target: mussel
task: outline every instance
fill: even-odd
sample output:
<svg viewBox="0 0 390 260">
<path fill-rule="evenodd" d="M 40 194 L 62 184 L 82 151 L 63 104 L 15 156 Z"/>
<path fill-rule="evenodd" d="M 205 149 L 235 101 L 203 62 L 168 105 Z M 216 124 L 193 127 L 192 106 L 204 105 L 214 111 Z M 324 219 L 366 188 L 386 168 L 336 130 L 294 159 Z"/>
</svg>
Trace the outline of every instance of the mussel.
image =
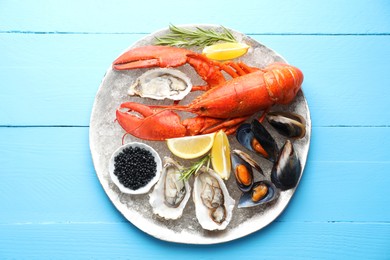
<svg viewBox="0 0 390 260">
<path fill-rule="evenodd" d="M 301 138 L 305 136 L 306 132 L 306 126 L 305 119 L 301 116 L 295 113 L 279 111 L 280 112 L 269 112 L 266 117 L 266 118 L 270 125 L 272 125 L 278 133 L 287 137 L 292 138 Z"/>
<path fill-rule="evenodd" d="M 250 164 L 244 160 L 236 153 L 231 153 L 232 169 L 233 173 L 234 173 L 237 185 L 239 189 L 243 192 L 248 192 L 252 187 L 254 182 L 254 178 L 252 168 Z"/>
<path fill-rule="evenodd" d="M 238 208 L 244 208 L 251 207 L 264 204 L 273 201 L 277 198 L 278 198 L 279 194 L 277 190 L 274 185 L 270 182 L 265 180 L 261 181 L 259 181 L 254 183 L 252 189 L 249 191 L 242 194 L 239 201 L 238 206 Z"/>
<path fill-rule="evenodd" d="M 264 174 L 259 164 L 248 154 L 240 150 L 236 149 L 234 149 L 233 152 L 234 153 L 236 154 L 243 160 L 247 163 L 253 168 L 257 170 L 260 174 L 264 176 Z"/>
<path fill-rule="evenodd" d="M 246 123 L 241 125 L 237 130 L 236 137 L 239 143 L 251 151 L 256 152 L 256 153 L 273 162 L 275 161 L 278 154 L 278 148 L 276 142 L 270 134 L 262 124 L 257 120 L 253 120 L 251 124 Z"/>
<path fill-rule="evenodd" d="M 293 188 L 297 185 L 301 174 L 302 169 L 301 166 L 300 161 L 296 152 L 293 145 L 290 140 L 287 140 L 284 145 L 279 155 L 277 160 L 274 164 L 271 174 L 271 179 L 275 186 L 283 191 Z"/>
</svg>

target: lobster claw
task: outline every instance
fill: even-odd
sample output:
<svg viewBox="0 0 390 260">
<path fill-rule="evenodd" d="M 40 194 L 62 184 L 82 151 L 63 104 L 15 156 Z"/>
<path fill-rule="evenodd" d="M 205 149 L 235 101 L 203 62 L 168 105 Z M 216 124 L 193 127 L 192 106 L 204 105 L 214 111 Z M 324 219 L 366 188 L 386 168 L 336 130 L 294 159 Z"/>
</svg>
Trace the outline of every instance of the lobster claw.
<svg viewBox="0 0 390 260">
<path fill-rule="evenodd" d="M 167 46 L 143 46 L 137 48 L 131 49 L 119 56 L 113 63 L 113 68 L 116 70 L 128 70 L 141 68 L 162 67 L 160 68 L 173 67 L 178 67 L 187 63 L 193 67 L 201 78 L 208 84 L 204 86 L 197 86 L 192 90 L 206 90 L 210 87 L 213 87 L 225 82 L 225 79 L 216 63 L 211 61 L 204 56 L 186 49 Z"/>
<path fill-rule="evenodd" d="M 113 68 L 116 70 L 127 70 L 140 68 L 161 67 L 161 68 L 168 67 L 177 67 L 183 65 L 187 62 L 187 54 L 193 53 L 190 51 L 185 49 L 173 47 L 163 46 L 143 46 L 137 48 L 131 49 L 127 51 L 118 57 L 113 63 Z"/>
<path fill-rule="evenodd" d="M 182 137 L 186 135 L 186 128 L 181 124 L 179 116 L 175 112 L 168 110 L 131 102 L 126 102 L 121 104 L 119 108 L 116 111 L 116 118 L 118 122 L 125 131 L 136 137 L 146 140 L 161 141 L 167 139 L 167 138 Z"/>
</svg>

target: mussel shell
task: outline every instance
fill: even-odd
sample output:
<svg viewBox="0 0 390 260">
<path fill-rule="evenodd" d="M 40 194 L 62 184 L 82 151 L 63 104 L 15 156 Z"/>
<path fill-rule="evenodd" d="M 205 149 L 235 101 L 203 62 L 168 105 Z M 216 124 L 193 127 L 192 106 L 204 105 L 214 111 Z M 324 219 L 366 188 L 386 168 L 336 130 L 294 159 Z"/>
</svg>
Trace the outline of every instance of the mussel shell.
<svg viewBox="0 0 390 260">
<path fill-rule="evenodd" d="M 275 161 L 278 153 L 278 148 L 276 143 L 273 138 L 265 128 L 258 120 L 253 120 L 251 124 L 246 123 L 241 125 L 236 132 L 236 137 L 239 143 L 251 151 L 252 151 L 273 162 Z M 260 144 L 262 148 L 266 151 L 268 155 L 265 155 L 255 150 L 251 142 L 255 139 Z"/>
<path fill-rule="evenodd" d="M 249 191 L 242 194 L 239 200 L 238 204 L 238 208 L 246 208 L 261 205 L 273 201 L 279 197 L 279 193 L 276 188 L 271 182 L 264 180 L 263 181 L 259 181 L 254 183 L 252 189 Z M 252 199 L 253 190 L 260 185 L 266 185 L 268 189 L 268 190 L 265 196 L 261 199 L 255 202 Z"/>
<path fill-rule="evenodd" d="M 254 151 L 251 145 L 252 140 L 254 137 L 253 133 L 251 129 L 251 125 L 249 123 L 245 123 L 241 125 L 240 126 L 236 132 L 236 138 L 239 143 L 251 151 L 255 152 Z"/>
<path fill-rule="evenodd" d="M 237 149 L 234 149 L 232 152 L 239 156 L 239 157 L 247 163 L 253 168 L 257 170 L 261 175 L 265 176 L 263 171 L 259 164 L 257 163 L 255 159 L 250 156 L 249 154 Z"/>
<path fill-rule="evenodd" d="M 287 137 L 292 138 L 301 138 L 305 136 L 306 132 L 306 124 L 304 118 L 296 113 L 278 111 L 280 112 L 269 112 L 266 117 L 269 124 L 273 126 L 278 133 Z"/>
<path fill-rule="evenodd" d="M 301 174 L 302 168 L 297 153 L 296 153 L 293 145 L 290 140 L 287 140 L 284 145 L 272 169 L 271 175 L 271 179 L 275 186 L 284 191 L 295 187 L 299 180 Z"/>
<path fill-rule="evenodd" d="M 243 192 L 248 192 L 252 187 L 254 182 L 254 178 L 252 168 L 250 164 L 245 161 L 239 156 L 235 153 L 231 153 L 232 169 L 233 172 L 236 179 L 236 182 L 239 189 Z M 237 167 L 239 167 L 241 165 L 246 168 L 247 171 L 250 176 L 249 177 L 249 184 L 247 184 L 243 183 L 237 175 Z"/>
<path fill-rule="evenodd" d="M 278 155 L 278 149 L 277 144 L 273 138 L 264 126 L 257 120 L 253 120 L 251 124 L 251 129 L 255 138 L 261 145 L 268 155 L 268 157 L 264 157 L 272 162 L 276 162 L 275 161 Z"/>
</svg>

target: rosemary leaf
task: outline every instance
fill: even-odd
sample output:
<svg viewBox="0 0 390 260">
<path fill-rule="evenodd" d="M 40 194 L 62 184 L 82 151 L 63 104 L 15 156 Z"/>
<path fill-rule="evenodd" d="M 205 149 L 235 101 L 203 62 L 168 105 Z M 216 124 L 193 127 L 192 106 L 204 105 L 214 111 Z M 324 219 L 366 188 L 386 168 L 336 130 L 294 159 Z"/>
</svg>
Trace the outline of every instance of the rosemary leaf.
<svg viewBox="0 0 390 260">
<path fill-rule="evenodd" d="M 205 163 L 207 163 L 207 167 L 209 167 L 211 154 L 209 154 L 207 155 L 197 162 L 196 162 L 192 165 L 186 168 L 185 168 L 181 171 L 181 175 L 180 179 L 183 180 L 187 181 L 190 177 L 192 175 L 196 175 L 201 168 Z"/>
<path fill-rule="evenodd" d="M 220 41 L 229 42 L 237 42 L 237 41 L 229 30 L 222 26 L 223 32 L 218 32 L 212 29 L 204 29 L 197 26 L 195 30 L 191 30 L 184 28 L 180 28 L 171 24 L 169 27 L 170 31 L 167 35 L 160 37 L 156 37 L 155 45 L 166 45 L 180 47 L 190 47 L 195 46 L 204 47 L 215 43 Z"/>
</svg>

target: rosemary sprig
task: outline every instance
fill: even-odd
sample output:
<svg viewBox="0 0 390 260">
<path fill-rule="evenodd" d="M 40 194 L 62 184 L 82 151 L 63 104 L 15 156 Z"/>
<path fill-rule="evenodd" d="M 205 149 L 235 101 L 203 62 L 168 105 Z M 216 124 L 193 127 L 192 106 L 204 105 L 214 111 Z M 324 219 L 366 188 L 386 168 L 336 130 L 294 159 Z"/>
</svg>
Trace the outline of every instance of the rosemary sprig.
<svg viewBox="0 0 390 260">
<path fill-rule="evenodd" d="M 162 37 L 156 37 L 155 45 L 166 45 L 180 47 L 189 47 L 196 46 L 203 47 L 208 46 L 220 41 L 229 42 L 237 42 L 237 41 L 229 30 L 222 26 L 224 32 L 218 32 L 212 29 L 203 29 L 199 27 L 196 27 L 196 30 L 191 30 L 183 28 L 178 27 L 170 24 L 169 29 L 172 32 Z"/>
<path fill-rule="evenodd" d="M 208 154 L 200 160 L 189 167 L 187 167 L 182 170 L 181 171 L 181 175 L 180 179 L 182 180 L 186 180 L 187 181 L 190 177 L 190 176 L 194 174 L 196 175 L 203 165 L 207 163 L 207 168 L 209 168 L 210 160 L 211 156 L 212 155 Z"/>
</svg>

